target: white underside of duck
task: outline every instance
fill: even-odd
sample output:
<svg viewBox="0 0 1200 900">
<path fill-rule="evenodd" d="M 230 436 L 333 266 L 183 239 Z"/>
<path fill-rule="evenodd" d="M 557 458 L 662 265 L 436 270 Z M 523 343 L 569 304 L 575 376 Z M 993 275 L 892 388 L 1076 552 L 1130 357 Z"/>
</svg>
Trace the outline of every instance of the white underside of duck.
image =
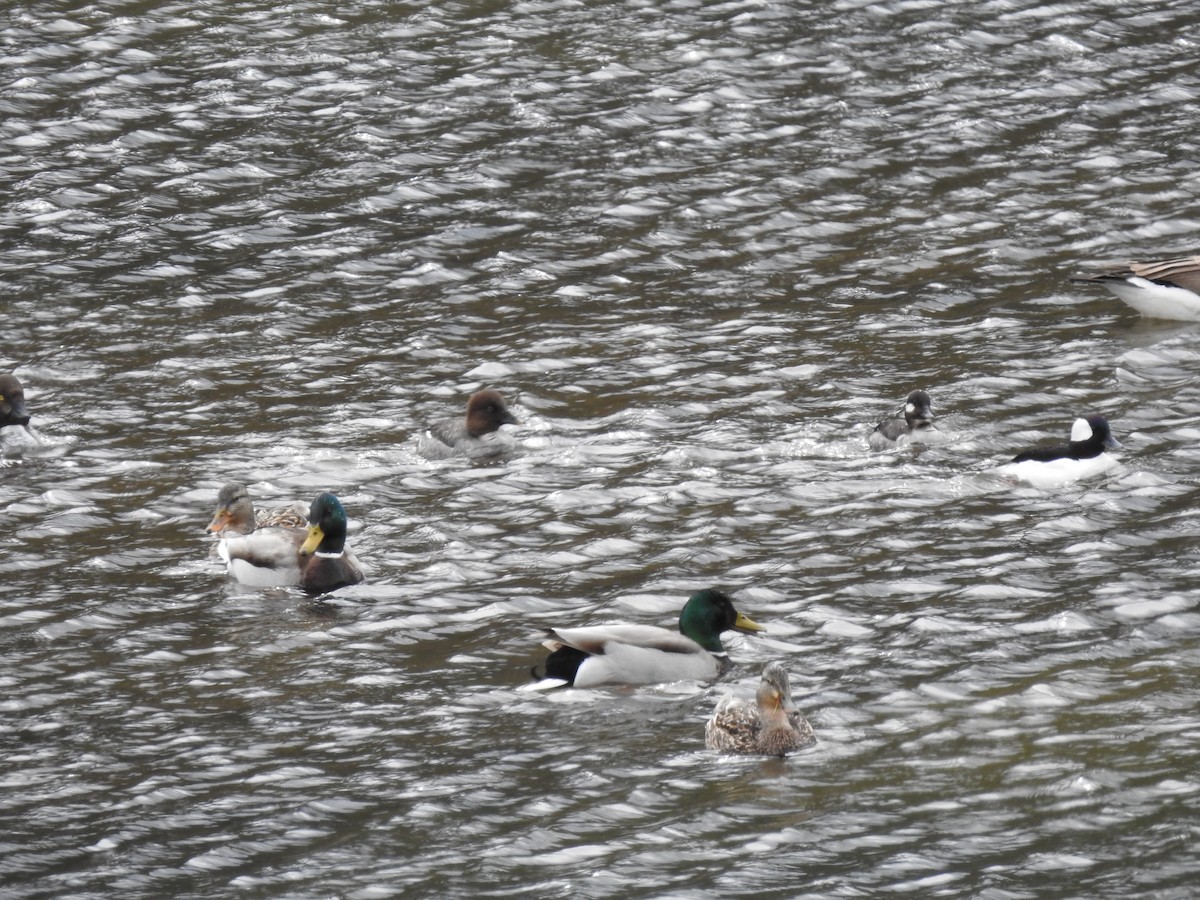
<svg viewBox="0 0 1200 900">
<path fill-rule="evenodd" d="M 714 681 L 720 673 L 720 666 L 716 657 L 704 651 L 683 655 L 619 643 L 608 646 L 604 655 L 588 657 L 580 666 L 573 682 L 578 689 L 613 683 L 650 684 L 684 681 Z"/>
<path fill-rule="evenodd" d="M 1157 283 L 1135 275 L 1129 275 L 1123 281 L 1105 280 L 1101 283 L 1128 305 L 1146 317 L 1185 321 L 1200 321 L 1200 296 L 1188 289 Z"/>
<path fill-rule="evenodd" d="M 557 641 L 590 654 L 579 666 L 574 678 L 574 687 L 585 688 L 608 684 L 650 684 L 683 681 L 713 681 L 721 674 L 721 663 L 718 657 L 684 635 L 657 626 L 617 623 L 616 624 L 555 629 L 550 645 Z"/>
<path fill-rule="evenodd" d="M 1009 463 L 1000 467 L 998 471 L 1002 476 L 1022 482 L 1038 488 L 1049 488 L 1097 477 L 1118 466 L 1120 461 L 1106 453 L 1102 453 L 1095 457 L 1086 459 L 1065 458 L 1048 461 L 1029 460 L 1017 463 Z"/>
<path fill-rule="evenodd" d="M 227 564 L 227 573 L 241 584 L 252 587 L 278 587 L 298 585 L 301 579 L 296 541 L 281 537 L 270 536 L 266 531 L 260 530 L 249 535 L 223 537 L 218 546 L 218 554 Z M 255 564 L 238 555 L 252 556 L 261 564 Z"/>
</svg>

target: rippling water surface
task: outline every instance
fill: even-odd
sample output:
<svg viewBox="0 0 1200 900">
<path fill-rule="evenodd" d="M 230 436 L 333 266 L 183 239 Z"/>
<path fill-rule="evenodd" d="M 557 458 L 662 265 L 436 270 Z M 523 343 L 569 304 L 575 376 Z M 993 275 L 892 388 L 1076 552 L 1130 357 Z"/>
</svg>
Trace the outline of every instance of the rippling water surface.
<svg viewBox="0 0 1200 900">
<path fill-rule="evenodd" d="M 1149 321 L 1066 276 L 1086 263 L 1195 252 L 1200 13 L 1192 2 L 613 2 L 266 4 L 259 3 L 10 3 L 0 15 L 0 269 L 3 285 L 0 368 L 23 379 L 35 428 L 0 432 L 0 748 L 0 879 L 5 897 L 771 896 L 1193 897 L 1199 874 L 1200 727 L 1194 694 L 1200 667 L 1197 326 Z M 727 685 L 522 693 L 544 627 L 617 618 L 669 625 L 692 589 L 723 584 L 770 633 L 726 640 L 738 664 Z M 370 580 L 324 601 L 227 583 L 204 532 L 220 484 L 244 480 L 263 504 L 337 490 Z M 703 750 L 703 723 L 722 689 L 750 693 L 762 663 L 782 658 L 820 742 L 787 760 L 724 759 Z M 1020 448 L 1064 436 L 1081 412 L 1105 413 L 1125 446 L 1120 470 L 1094 483 L 1049 492 L 1008 486 L 991 472 Z M 423 430 L 484 384 L 502 389 L 522 423 L 500 461 L 429 460 L 418 449 Z M 927 388 L 951 442 L 919 452 L 867 453 L 866 434 L 916 386 Z"/>
</svg>

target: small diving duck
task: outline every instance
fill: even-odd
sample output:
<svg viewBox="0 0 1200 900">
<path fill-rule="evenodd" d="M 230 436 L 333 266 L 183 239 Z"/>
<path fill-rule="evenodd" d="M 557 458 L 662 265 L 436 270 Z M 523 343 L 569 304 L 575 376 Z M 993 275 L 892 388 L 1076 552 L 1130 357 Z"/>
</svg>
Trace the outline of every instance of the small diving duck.
<svg viewBox="0 0 1200 900">
<path fill-rule="evenodd" d="M 868 438 L 869 448 L 876 451 L 892 449 L 911 443 L 921 443 L 941 434 L 934 426 L 931 399 L 924 390 L 914 390 L 907 397 L 903 412 L 903 418 L 898 417 L 882 420 Z"/>
<path fill-rule="evenodd" d="M 684 680 L 707 681 L 716 679 L 730 667 L 730 661 L 720 639 L 724 631 L 762 632 L 767 630 L 736 610 L 731 599 L 718 589 L 711 588 L 696 592 L 689 598 L 680 615 L 677 632 L 655 626 L 622 623 L 550 630 L 544 645 L 552 651 L 545 664 L 543 676 L 530 687 L 538 690 L 568 685 L 584 688 L 605 684 L 650 684 Z"/>
<path fill-rule="evenodd" d="M 18 425 L 28 429 L 31 417 L 26 406 L 23 387 L 18 379 L 14 375 L 5 374 L 0 376 L 0 427 L 12 425 Z"/>
<path fill-rule="evenodd" d="M 771 756 L 781 756 L 816 742 L 812 726 L 792 701 L 787 671 L 780 662 L 772 662 L 764 668 L 753 704 L 727 694 L 722 697 L 705 727 L 705 743 L 708 748 L 721 752 Z"/>
<path fill-rule="evenodd" d="M 1071 277 L 1071 282 L 1101 284 L 1123 301 L 1146 317 L 1188 321 L 1200 321 L 1200 255 L 1178 258 L 1137 262 L 1133 262 L 1096 273 Z"/>
<path fill-rule="evenodd" d="M 301 572 L 300 586 L 308 593 L 324 593 L 361 582 L 364 576 L 355 556 L 345 545 L 347 526 L 347 516 L 341 503 L 333 493 L 323 492 L 313 500 L 309 513 L 307 538 L 299 549 Z"/>
<path fill-rule="evenodd" d="M 500 393 L 491 389 L 484 389 L 471 395 L 467 403 L 465 417 L 438 421 L 430 427 L 429 434 L 434 450 L 442 455 L 464 455 L 474 457 L 485 457 L 501 455 L 509 448 L 500 441 L 488 440 L 487 436 L 499 431 L 504 424 L 521 424 L 507 408 Z"/>
<path fill-rule="evenodd" d="M 1106 453 L 1105 449 L 1118 449 L 1122 446 L 1113 436 L 1107 421 L 1101 414 L 1075 419 L 1070 435 L 1070 441 L 1065 445 L 1027 450 L 1015 456 L 1011 462 L 1000 467 L 999 471 L 1003 475 L 1039 487 L 1051 487 L 1097 476 L 1118 465 L 1118 461 Z"/>
</svg>

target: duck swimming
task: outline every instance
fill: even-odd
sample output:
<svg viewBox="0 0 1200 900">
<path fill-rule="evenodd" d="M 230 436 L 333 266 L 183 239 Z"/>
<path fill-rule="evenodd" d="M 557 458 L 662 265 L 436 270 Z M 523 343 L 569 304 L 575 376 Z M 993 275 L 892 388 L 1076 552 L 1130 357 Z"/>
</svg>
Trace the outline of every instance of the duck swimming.
<svg viewBox="0 0 1200 900">
<path fill-rule="evenodd" d="M 1101 284 L 1131 307 L 1147 317 L 1200 322 L 1200 256 L 1185 257 L 1129 263 L 1096 273 L 1071 277 L 1071 282 Z"/>
<path fill-rule="evenodd" d="M 29 423 L 31 418 L 26 406 L 23 387 L 18 379 L 14 375 L 5 374 L 0 376 L 0 427 L 15 425 L 23 426 L 28 430 Z"/>
<path fill-rule="evenodd" d="M 257 528 L 246 534 L 224 532 L 217 552 L 226 561 L 228 573 L 242 584 L 254 587 L 279 587 L 297 585 L 309 593 L 323 593 L 362 581 L 363 575 L 354 554 L 345 547 L 347 521 L 344 508 L 333 494 L 323 493 L 314 498 L 306 518 L 307 528 L 272 526 Z M 222 519 L 223 509 L 220 505 L 209 530 Z"/>
<path fill-rule="evenodd" d="M 465 417 L 442 420 L 433 424 L 429 430 L 429 437 L 433 443 L 433 449 L 444 455 L 454 454 L 481 457 L 500 455 L 508 449 L 504 444 L 484 439 L 507 424 L 520 424 L 518 419 L 508 410 L 501 395 L 496 390 L 486 389 L 472 394 L 467 401 Z"/>
<path fill-rule="evenodd" d="M 923 442 L 941 434 L 934 426 L 930 396 L 924 390 L 914 390 L 907 397 L 903 412 L 903 418 L 898 417 L 882 420 L 868 438 L 869 448 L 876 451 L 891 449 L 915 442 Z"/>
<path fill-rule="evenodd" d="M 230 482 L 221 488 L 216 509 L 207 530 L 222 537 L 216 549 L 218 556 L 226 562 L 228 574 L 240 583 L 254 587 L 280 587 L 300 584 L 302 575 L 300 550 L 308 536 L 306 515 L 303 506 L 265 512 L 256 511 L 245 486 Z"/>
<path fill-rule="evenodd" d="M 314 499 L 309 512 L 307 538 L 299 549 L 301 573 L 300 586 L 309 593 L 324 593 L 361 582 L 364 576 L 355 556 L 345 545 L 347 526 L 347 516 L 339 500 L 332 493 L 323 492 Z"/>
<path fill-rule="evenodd" d="M 1000 467 L 1000 474 L 1031 484 L 1036 487 L 1048 487 L 1094 477 L 1118 465 L 1118 461 L 1103 451 L 1107 449 L 1119 449 L 1121 445 L 1112 435 L 1107 419 L 1100 415 L 1090 415 L 1074 420 L 1068 444 L 1050 447 L 1030 449 L 1018 454 L 1010 463 Z"/>
<path fill-rule="evenodd" d="M 307 508 L 298 501 L 285 507 L 269 510 L 256 509 L 245 485 L 238 483 L 228 483 L 219 490 L 217 506 L 207 531 L 218 534 L 249 534 L 259 528 L 272 527 L 283 527 L 301 529 L 307 525 Z"/>
<path fill-rule="evenodd" d="M 708 748 L 721 752 L 771 756 L 781 756 L 815 742 L 815 735 L 810 724 L 792 700 L 787 671 L 780 662 L 772 662 L 764 668 L 754 703 L 734 698 L 730 693 L 722 697 L 705 727 L 705 743 Z"/>
<path fill-rule="evenodd" d="M 540 689 L 569 685 L 584 688 L 605 684 L 649 684 L 684 680 L 713 681 L 729 668 L 730 662 L 720 639 L 724 631 L 762 632 L 767 630 L 736 610 L 731 599 L 721 591 L 712 588 L 695 592 L 681 610 L 677 632 L 655 626 L 619 623 L 615 624 L 552 629 L 544 645 L 552 651 L 545 664 L 543 676 L 532 687 Z"/>
</svg>

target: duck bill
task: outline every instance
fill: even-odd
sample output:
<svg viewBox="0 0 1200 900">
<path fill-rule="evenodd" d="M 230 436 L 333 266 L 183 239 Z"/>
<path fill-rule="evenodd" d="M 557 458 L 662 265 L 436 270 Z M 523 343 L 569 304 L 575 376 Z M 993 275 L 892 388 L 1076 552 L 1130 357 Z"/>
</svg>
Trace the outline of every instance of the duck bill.
<svg viewBox="0 0 1200 900">
<path fill-rule="evenodd" d="M 322 541 L 324 536 L 323 532 L 319 525 L 311 525 L 308 530 L 308 537 L 300 548 L 298 553 L 302 556 L 309 556 L 316 552 Z"/>
<path fill-rule="evenodd" d="M 775 696 L 775 703 L 770 706 L 770 718 L 774 723 L 786 726 L 791 720 L 792 715 L 799 710 L 790 699 L 779 696 Z"/>
<path fill-rule="evenodd" d="M 750 633 L 757 632 L 766 632 L 766 628 L 758 624 L 740 612 L 737 615 L 733 628 L 737 630 Z"/>
<path fill-rule="evenodd" d="M 10 397 L 11 405 L 8 415 L 9 423 L 19 425 L 28 429 L 31 418 L 23 399 L 19 397 L 15 398 Z"/>
<path fill-rule="evenodd" d="M 221 509 L 214 515 L 212 520 L 207 528 L 208 532 L 218 533 L 222 531 L 231 524 L 232 517 L 228 509 Z"/>
<path fill-rule="evenodd" d="M 1114 437 L 1110 434 L 1105 439 L 1103 443 L 1106 448 L 1115 450 L 1122 448 L 1122 444 Z"/>
</svg>

